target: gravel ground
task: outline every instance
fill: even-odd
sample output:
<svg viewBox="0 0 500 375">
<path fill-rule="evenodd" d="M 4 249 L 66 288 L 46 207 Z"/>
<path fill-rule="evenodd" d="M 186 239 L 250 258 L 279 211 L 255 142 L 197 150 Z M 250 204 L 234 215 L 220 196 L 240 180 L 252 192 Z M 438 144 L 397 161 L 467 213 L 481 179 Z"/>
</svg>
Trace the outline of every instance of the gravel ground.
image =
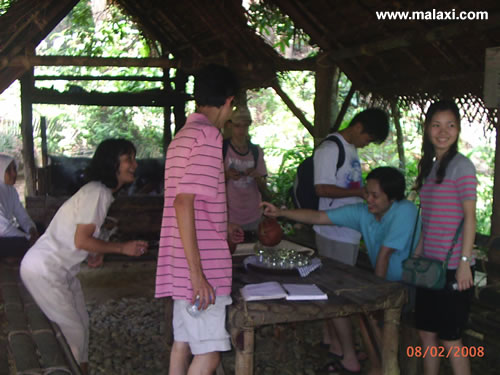
<svg viewBox="0 0 500 375">
<path fill-rule="evenodd" d="M 92 375 L 167 375 L 169 351 L 164 338 L 165 329 L 163 301 L 153 299 L 155 262 L 109 262 L 103 269 L 97 270 L 82 269 L 81 279 L 88 304 L 91 322 L 90 341 L 90 369 Z M 318 344 L 321 337 L 321 321 L 284 325 L 266 326 L 256 330 L 256 338 L 254 371 L 255 375 L 312 375 L 327 374 L 323 369 L 328 360 L 327 351 Z M 490 375 L 499 374 L 498 365 L 498 353 L 487 353 L 483 358 L 471 358 L 472 374 Z M 234 351 L 223 353 L 222 360 L 226 374 L 234 374 Z M 440 374 L 448 375 L 452 374 L 448 361 L 444 360 Z M 362 373 L 366 373 L 368 363 L 364 361 Z M 481 345 L 470 341 L 468 345 Z"/>
</svg>

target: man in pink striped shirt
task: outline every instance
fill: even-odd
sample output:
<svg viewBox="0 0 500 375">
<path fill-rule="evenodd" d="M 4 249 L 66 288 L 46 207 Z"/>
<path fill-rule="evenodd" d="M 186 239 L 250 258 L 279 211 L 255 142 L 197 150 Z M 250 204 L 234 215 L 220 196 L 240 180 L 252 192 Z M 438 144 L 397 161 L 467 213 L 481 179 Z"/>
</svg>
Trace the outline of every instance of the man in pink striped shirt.
<svg viewBox="0 0 500 375">
<path fill-rule="evenodd" d="M 174 341 L 171 352 L 169 370 L 169 375 L 192 374 L 213 374 L 220 360 L 220 351 L 231 350 L 229 335 L 225 328 L 226 305 L 231 305 L 232 261 L 227 242 L 228 228 L 233 242 L 241 242 L 244 234 L 240 227 L 227 226 L 227 212 L 225 182 L 222 155 L 222 135 L 220 130 L 232 114 L 232 102 L 238 88 L 236 78 L 227 68 L 211 65 L 200 71 L 195 78 L 194 94 L 197 110 L 188 117 L 184 126 L 170 143 L 166 158 L 164 208 L 159 248 L 155 298 L 170 297 L 174 299 L 173 325 Z M 194 318 L 186 310 L 199 297 L 200 315 Z M 191 353 L 194 359 L 189 364 Z"/>
</svg>

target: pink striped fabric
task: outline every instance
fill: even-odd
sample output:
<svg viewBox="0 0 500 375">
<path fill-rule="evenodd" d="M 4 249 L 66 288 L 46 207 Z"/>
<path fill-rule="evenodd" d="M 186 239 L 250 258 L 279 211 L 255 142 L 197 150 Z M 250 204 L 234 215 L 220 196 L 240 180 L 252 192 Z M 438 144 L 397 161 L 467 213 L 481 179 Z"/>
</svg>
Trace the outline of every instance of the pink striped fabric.
<svg viewBox="0 0 500 375">
<path fill-rule="evenodd" d="M 476 200 L 476 191 L 477 181 L 474 167 L 470 160 L 458 153 L 448 165 L 445 177 L 441 184 L 436 184 L 436 175 L 438 164 L 436 163 L 421 189 L 420 196 L 422 211 L 422 228 L 424 239 L 424 255 L 431 258 L 444 260 L 450 248 L 457 229 L 464 216 L 462 206 L 463 200 Z M 454 269 L 458 267 L 462 244 L 462 232 L 455 246 L 447 268 Z"/>
<path fill-rule="evenodd" d="M 182 193 L 195 194 L 195 224 L 199 250 L 204 274 L 211 285 L 217 288 L 217 295 L 229 295 L 231 291 L 232 275 L 232 260 L 227 243 L 227 213 L 225 183 L 222 156 L 222 136 L 218 128 L 212 125 L 204 115 L 196 113 L 189 116 L 185 125 L 171 143 L 167 151 L 165 175 L 165 197 L 157 269 L 155 298 L 171 296 L 175 299 L 191 299 L 193 294 L 188 266 L 178 229 L 173 203 L 176 195 Z"/>
</svg>

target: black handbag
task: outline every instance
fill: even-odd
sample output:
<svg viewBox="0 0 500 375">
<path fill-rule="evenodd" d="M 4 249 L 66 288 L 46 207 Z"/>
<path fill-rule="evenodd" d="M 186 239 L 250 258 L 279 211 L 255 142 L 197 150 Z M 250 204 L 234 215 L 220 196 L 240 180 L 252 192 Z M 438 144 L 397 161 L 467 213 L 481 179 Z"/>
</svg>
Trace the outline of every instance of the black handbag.
<svg viewBox="0 0 500 375">
<path fill-rule="evenodd" d="M 462 219 L 457 229 L 450 248 L 444 261 L 422 257 L 412 257 L 412 249 L 408 258 L 403 262 L 402 266 L 403 270 L 402 275 L 402 280 L 404 283 L 419 287 L 438 290 L 444 288 L 446 283 L 446 276 L 447 266 L 457 241 L 463 225 L 463 219 Z M 417 217 L 411 243 L 413 244 L 418 220 L 418 214 Z"/>
</svg>

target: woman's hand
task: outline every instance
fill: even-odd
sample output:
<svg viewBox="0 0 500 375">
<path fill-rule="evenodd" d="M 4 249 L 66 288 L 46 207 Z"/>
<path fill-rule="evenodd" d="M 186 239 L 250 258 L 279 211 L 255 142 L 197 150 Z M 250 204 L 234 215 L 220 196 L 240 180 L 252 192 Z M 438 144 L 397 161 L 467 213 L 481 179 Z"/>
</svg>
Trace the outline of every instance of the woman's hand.
<svg viewBox="0 0 500 375">
<path fill-rule="evenodd" d="M 264 208 L 263 214 L 266 216 L 273 217 L 277 217 L 281 216 L 282 210 L 278 208 L 272 204 L 268 202 L 262 202 L 260 205 L 261 208 Z"/>
<path fill-rule="evenodd" d="M 143 255 L 147 250 L 149 244 L 145 241 L 133 240 L 135 241 L 130 241 L 123 243 L 120 253 L 130 256 L 135 256 L 135 257 Z"/>
<path fill-rule="evenodd" d="M 89 253 L 87 260 L 87 264 L 89 268 L 97 268 L 102 266 L 103 264 L 104 254 L 96 253 Z"/>
<path fill-rule="evenodd" d="M 474 286 L 474 283 L 470 266 L 471 265 L 467 262 L 460 261 L 455 277 L 458 285 L 458 289 L 459 291 L 463 291 L 468 289 Z"/>
<path fill-rule="evenodd" d="M 244 232 L 240 225 L 232 223 L 228 223 L 228 240 L 234 244 L 240 243 L 243 242 L 244 238 Z"/>
<path fill-rule="evenodd" d="M 229 168 L 226 172 L 227 176 L 227 179 L 239 180 L 241 176 L 241 173 L 237 170 L 233 168 Z"/>
<path fill-rule="evenodd" d="M 253 178 L 261 177 L 260 176 L 259 174 L 255 168 L 248 168 L 245 172 L 244 174 Z"/>
</svg>

